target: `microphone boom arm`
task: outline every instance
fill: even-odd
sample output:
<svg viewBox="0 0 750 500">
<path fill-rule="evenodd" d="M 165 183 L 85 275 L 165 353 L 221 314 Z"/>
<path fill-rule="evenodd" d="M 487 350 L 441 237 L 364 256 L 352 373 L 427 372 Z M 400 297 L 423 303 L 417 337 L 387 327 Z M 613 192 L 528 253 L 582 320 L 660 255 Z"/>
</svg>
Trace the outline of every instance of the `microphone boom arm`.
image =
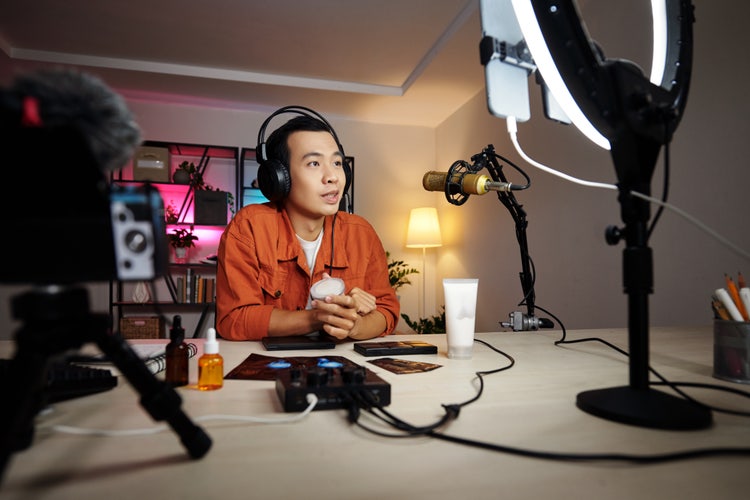
<svg viewBox="0 0 750 500">
<path fill-rule="evenodd" d="M 527 315 L 533 318 L 535 306 L 534 277 L 531 260 L 529 254 L 526 230 L 528 226 L 525 210 L 515 197 L 512 191 L 502 192 L 498 191 L 497 195 L 499 200 L 509 212 L 515 224 L 515 231 L 520 253 L 522 270 L 519 275 L 524 298 L 520 304 L 525 304 L 527 309 Z M 482 152 L 472 157 L 472 162 L 479 167 L 476 171 L 486 168 L 494 182 L 508 182 L 500 164 L 497 159 L 499 155 L 495 152 L 493 145 L 488 145 Z M 503 158 L 504 161 L 509 162 Z"/>
<path fill-rule="evenodd" d="M 496 190 L 498 198 L 510 213 L 515 223 L 515 230 L 520 252 L 522 268 L 520 279 L 523 292 L 523 300 L 518 304 L 527 306 L 527 315 L 517 310 L 510 314 L 511 322 L 501 322 L 502 327 L 509 327 L 516 331 L 550 328 L 554 326 L 548 318 L 534 318 L 535 300 L 534 284 L 535 276 L 533 262 L 529 256 L 526 232 L 528 225 L 523 207 L 516 199 L 512 191 L 524 190 L 530 187 L 531 181 L 528 175 L 511 161 L 497 154 L 492 143 L 471 158 L 472 163 L 462 160 L 455 161 L 446 173 L 432 171 L 426 173 L 423 179 L 423 187 L 429 191 L 443 190 L 447 201 L 451 204 L 458 206 L 463 205 L 471 194 L 484 194 Z M 498 158 L 510 165 L 525 178 L 526 183 L 522 185 L 509 183 L 505 176 Z M 481 169 L 487 169 L 491 177 L 478 173 Z"/>
<path fill-rule="evenodd" d="M 526 305 L 526 315 L 516 312 L 510 314 L 511 321 L 507 323 L 503 321 L 502 326 L 511 328 L 515 331 L 526 330 L 535 330 L 539 328 L 549 328 L 553 326 L 550 320 L 543 318 L 535 318 L 534 314 L 535 306 L 535 293 L 534 289 L 535 275 L 533 263 L 528 251 L 527 232 L 528 224 L 525 211 L 514 195 L 512 191 L 497 191 L 498 200 L 506 207 L 514 222 L 516 237 L 519 247 L 522 269 L 519 276 L 523 293 L 523 299 L 518 305 Z M 494 146 L 490 144 L 479 153 L 471 157 L 473 163 L 469 169 L 473 172 L 477 172 L 483 168 L 487 169 L 493 181 L 497 182 L 508 183 L 498 159 L 501 159 L 520 172 L 526 178 L 527 184 L 516 189 L 527 189 L 530 185 L 530 179 L 523 171 L 509 160 L 497 154 L 494 150 Z"/>
</svg>

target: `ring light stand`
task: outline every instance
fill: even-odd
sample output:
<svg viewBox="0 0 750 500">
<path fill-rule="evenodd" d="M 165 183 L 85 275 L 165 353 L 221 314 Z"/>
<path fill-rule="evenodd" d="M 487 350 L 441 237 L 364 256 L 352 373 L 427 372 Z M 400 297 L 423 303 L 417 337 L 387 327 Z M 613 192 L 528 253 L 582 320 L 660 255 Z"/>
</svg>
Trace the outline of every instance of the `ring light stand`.
<svg viewBox="0 0 750 500">
<path fill-rule="evenodd" d="M 594 52 L 572 1 L 532 0 L 533 10 L 551 58 L 575 102 L 598 131 L 608 139 L 617 176 L 623 228 L 611 232 L 606 240 L 613 245 L 624 239 L 623 266 L 623 284 L 628 301 L 629 385 L 581 392 L 577 397 L 577 406 L 584 411 L 603 418 L 639 426 L 676 430 L 706 428 L 712 424 L 711 410 L 685 399 L 651 389 L 649 385 L 649 330 L 648 297 L 653 288 L 652 252 L 648 245 L 649 203 L 630 194 L 635 191 L 649 196 L 651 178 L 662 146 L 669 143 L 684 110 L 691 70 L 693 7 L 689 0 L 669 0 L 665 1 L 668 38 L 665 71 L 660 85 L 652 84 L 633 63 L 621 60 L 604 60 Z M 533 46 L 529 43 L 533 58 L 537 60 Z M 540 74 L 547 80 L 543 68 L 539 65 Z"/>
</svg>

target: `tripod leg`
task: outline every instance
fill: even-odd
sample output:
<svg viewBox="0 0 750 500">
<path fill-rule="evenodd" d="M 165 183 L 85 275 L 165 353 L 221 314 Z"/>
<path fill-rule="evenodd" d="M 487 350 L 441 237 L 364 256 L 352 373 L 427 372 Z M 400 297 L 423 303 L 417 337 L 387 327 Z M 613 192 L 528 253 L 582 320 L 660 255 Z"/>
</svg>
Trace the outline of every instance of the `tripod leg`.
<svg viewBox="0 0 750 500">
<path fill-rule="evenodd" d="M 140 403 L 147 412 L 157 421 L 166 421 L 178 435 L 182 443 L 192 458 L 200 458 L 206 454 L 211 446 L 211 439 L 202 428 L 194 424 L 186 414 L 180 408 L 182 400 L 173 387 L 155 377 L 123 338 L 118 334 L 109 332 L 107 328 L 108 317 L 104 315 L 95 315 L 91 317 L 97 324 L 92 327 L 92 339 L 117 367 L 141 396 Z"/>
<path fill-rule="evenodd" d="M 34 435 L 34 419 L 44 403 L 43 398 L 43 390 L 46 381 L 47 365 L 47 356 L 24 348 L 20 347 L 10 364 L 10 370 L 4 375 L 4 379 L 0 387 L 5 401 L 3 409 L 0 413 L 0 484 L 4 472 L 14 452 L 26 449 L 31 445 Z"/>
<path fill-rule="evenodd" d="M 32 290 L 13 298 L 11 306 L 14 317 L 23 321 L 23 326 L 15 333 L 16 351 L 10 363 L 10 370 L 2 379 L 0 386 L 5 403 L 0 415 L 0 481 L 13 453 L 27 448 L 32 444 L 34 433 L 34 419 L 45 403 L 44 390 L 47 380 L 47 369 L 51 358 L 70 349 L 79 348 L 83 341 L 79 334 L 79 311 L 88 311 L 88 297 L 83 289 L 60 289 L 53 287 Z"/>
<path fill-rule="evenodd" d="M 181 410 L 181 398 L 171 386 L 155 377 L 123 338 L 111 332 L 108 315 L 90 314 L 87 290 L 77 287 L 52 287 L 26 293 L 14 298 L 12 306 L 14 317 L 25 322 L 16 335 L 17 350 L 11 363 L 11 371 L 0 383 L 6 403 L 0 413 L 0 481 L 13 453 L 30 445 L 34 434 L 34 418 L 44 403 L 43 396 L 48 363 L 51 357 L 71 349 L 77 349 L 85 342 L 95 342 L 112 361 L 141 396 L 140 403 L 156 421 L 165 420 L 177 434 L 192 458 L 202 458 L 212 445 L 210 437 Z"/>
</svg>

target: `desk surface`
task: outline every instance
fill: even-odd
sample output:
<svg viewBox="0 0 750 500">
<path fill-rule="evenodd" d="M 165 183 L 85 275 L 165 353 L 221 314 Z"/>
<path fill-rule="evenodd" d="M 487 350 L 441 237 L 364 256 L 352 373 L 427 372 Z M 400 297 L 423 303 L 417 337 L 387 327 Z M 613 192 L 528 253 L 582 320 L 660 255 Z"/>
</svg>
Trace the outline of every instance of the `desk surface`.
<svg viewBox="0 0 750 500">
<path fill-rule="evenodd" d="M 51 424 L 104 429 L 144 428 L 156 425 L 139 405 L 137 394 L 124 379 L 113 391 L 57 404 L 52 411 L 37 420 L 35 444 L 13 456 L 5 472 L 0 498 L 176 498 L 331 498 L 362 499 L 419 498 L 575 498 L 580 499 L 739 498 L 750 490 L 747 476 L 749 457 L 718 457 L 645 465 L 617 462 L 567 462 L 529 458 L 470 447 L 425 437 L 396 439 L 375 436 L 349 424 L 343 410 L 315 411 L 297 424 L 268 424 L 210 421 L 201 424 L 213 439 L 213 448 L 200 460 L 190 460 L 172 430 L 149 436 L 121 437 L 84 437 L 50 432 Z M 596 342 L 555 347 L 560 331 L 484 333 L 476 335 L 516 358 L 513 369 L 486 377 L 483 397 L 463 409 L 458 419 L 445 430 L 445 434 L 530 450 L 579 453 L 605 452 L 639 454 L 654 454 L 710 447 L 750 446 L 750 422 L 747 418 L 715 412 L 713 428 L 699 431 L 665 431 L 630 426 L 594 417 L 575 407 L 576 394 L 583 390 L 628 385 L 627 359 Z M 257 342 L 221 342 L 226 373 L 253 352 L 275 356 L 340 355 L 370 368 L 392 385 L 390 412 L 414 424 L 427 425 L 443 415 L 441 404 L 461 403 L 475 396 L 477 387 L 475 372 L 499 368 L 508 361 L 477 342 L 472 360 L 447 359 L 444 335 L 390 337 L 425 340 L 438 345 L 439 354 L 414 356 L 408 358 L 443 365 L 426 373 L 398 375 L 372 365 L 346 343 L 331 351 L 268 352 Z M 749 387 L 712 378 L 713 338 L 710 328 L 657 328 L 651 330 L 651 365 L 670 380 L 712 383 L 748 391 Z M 177 389 L 190 418 L 211 414 L 286 417 L 271 381 L 227 380 L 220 391 L 201 392 L 189 387 Z M 690 390 L 691 394 L 707 404 L 750 411 L 750 403 L 719 390 Z M 569 331 L 568 340 L 598 335 L 627 348 L 625 330 Z M 0 355 L 10 356 L 12 342 L 0 343 Z M 194 358 L 190 373 L 194 381 L 197 372 Z M 377 426 L 370 418 L 362 421 Z"/>
</svg>

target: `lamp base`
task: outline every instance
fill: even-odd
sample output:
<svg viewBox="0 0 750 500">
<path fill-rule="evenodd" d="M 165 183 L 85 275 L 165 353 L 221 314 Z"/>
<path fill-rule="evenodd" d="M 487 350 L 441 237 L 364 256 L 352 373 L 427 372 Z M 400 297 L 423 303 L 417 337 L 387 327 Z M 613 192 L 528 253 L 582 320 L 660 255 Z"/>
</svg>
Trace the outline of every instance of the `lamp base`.
<svg viewBox="0 0 750 500">
<path fill-rule="evenodd" d="M 695 430 L 709 428 L 712 424 L 712 415 L 710 410 L 684 399 L 651 389 L 641 390 L 626 386 L 581 392 L 577 395 L 576 404 L 581 410 L 596 416 L 615 421 L 632 425 L 671 430 Z"/>
</svg>

